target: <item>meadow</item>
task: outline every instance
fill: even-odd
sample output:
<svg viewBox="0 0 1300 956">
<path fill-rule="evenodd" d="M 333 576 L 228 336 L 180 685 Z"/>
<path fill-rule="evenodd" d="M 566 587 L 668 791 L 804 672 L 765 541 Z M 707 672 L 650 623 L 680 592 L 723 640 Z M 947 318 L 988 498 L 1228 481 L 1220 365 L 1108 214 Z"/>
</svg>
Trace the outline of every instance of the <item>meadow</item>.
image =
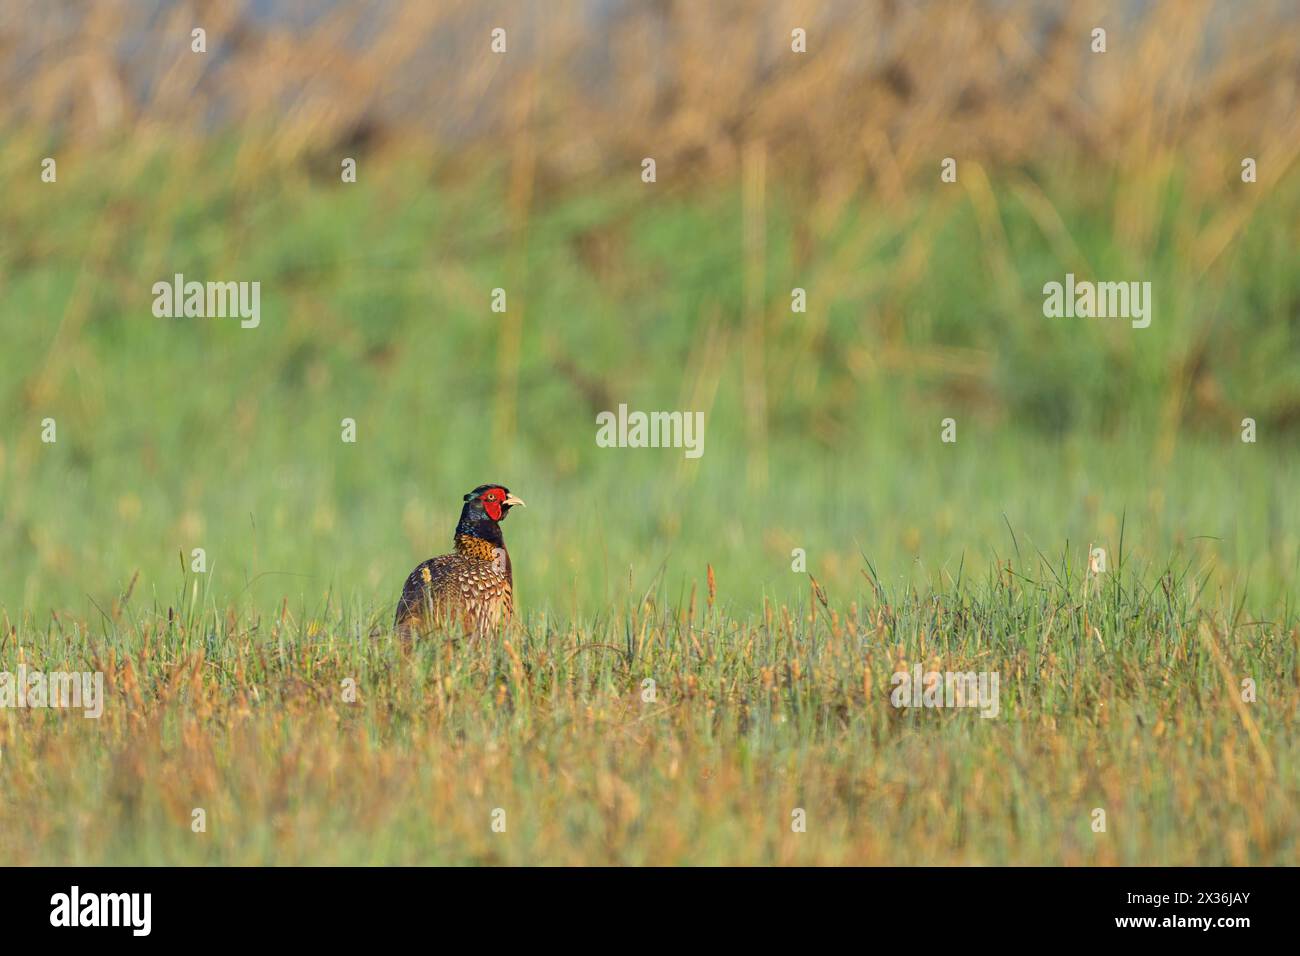
<svg viewBox="0 0 1300 956">
<path fill-rule="evenodd" d="M 992 102 L 901 127 L 944 77 L 876 71 L 858 86 L 842 49 L 838 68 L 717 88 L 739 65 L 710 66 L 707 29 L 683 20 L 675 113 L 632 91 L 613 107 L 542 81 L 526 96 L 534 119 L 452 146 L 312 104 L 278 126 L 256 110 L 219 133 L 177 129 L 189 74 L 173 72 L 139 123 L 83 135 L 35 94 L 0 131 L 0 670 L 101 671 L 107 694 L 104 715 L 0 707 L 0 864 L 1293 864 L 1300 849 L 1296 571 L 1300 561 L 1300 178 L 1300 131 L 1261 47 L 1197 108 L 1132 105 L 1133 61 L 1113 56 L 1098 87 L 1073 94 L 1087 59 L 1046 54 L 1028 94 L 972 49 L 963 52 Z M 400 643 L 389 628 L 403 578 L 418 561 L 447 550 L 464 491 L 498 481 L 529 502 L 505 522 L 520 617 L 491 639 Z M 1042 286 L 1070 274 L 1153 283 L 1154 321 L 1142 330 L 1123 320 L 1045 318 Z M 151 287 L 174 276 L 261 282 L 261 320 L 154 317 Z M 619 407 L 704 412 L 704 452 L 598 447 L 597 416 Z M 999 714 L 892 706 L 891 675 L 913 667 L 1000 675 Z M 1179 89 L 1194 43 L 1143 46 L 1141 90 Z M 851 137 L 836 116 L 860 108 L 889 133 Z M 891 41 L 933 58 L 924 33 L 897 24 Z M 1239 142 L 1253 138 L 1260 179 L 1243 183 Z M 1181 20 L 1177 4 L 1157 4 L 1150 36 Z M 959 151 L 958 182 L 941 184 L 939 160 Z M 341 183 L 337 157 L 356 154 L 358 182 Z M 39 182 L 40 157 L 58 155 L 58 183 Z M 641 155 L 660 156 L 658 182 L 639 179 Z M 62 103 L 54 78 L 31 87 Z M 803 119 L 809 101 L 842 104 Z"/>
</svg>

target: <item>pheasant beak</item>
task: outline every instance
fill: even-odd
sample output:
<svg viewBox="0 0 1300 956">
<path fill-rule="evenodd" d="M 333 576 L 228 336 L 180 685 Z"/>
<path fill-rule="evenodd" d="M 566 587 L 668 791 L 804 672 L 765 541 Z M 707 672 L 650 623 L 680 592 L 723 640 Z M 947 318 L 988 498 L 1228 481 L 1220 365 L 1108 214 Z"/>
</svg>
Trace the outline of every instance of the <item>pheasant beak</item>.
<svg viewBox="0 0 1300 956">
<path fill-rule="evenodd" d="M 512 495 L 508 495 L 503 502 L 503 505 L 508 506 L 516 506 L 526 507 L 525 502 L 522 500 Z"/>
</svg>

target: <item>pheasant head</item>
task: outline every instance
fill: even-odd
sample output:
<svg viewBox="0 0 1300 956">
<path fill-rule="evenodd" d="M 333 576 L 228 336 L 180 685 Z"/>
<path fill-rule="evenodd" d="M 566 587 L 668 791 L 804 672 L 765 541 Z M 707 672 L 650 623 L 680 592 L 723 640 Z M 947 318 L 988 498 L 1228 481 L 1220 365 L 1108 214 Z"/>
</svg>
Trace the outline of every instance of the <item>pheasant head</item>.
<svg viewBox="0 0 1300 956">
<path fill-rule="evenodd" d="M 526 506 L 522 500 L 512 495 L 506 487 L 496 484 L 483 484 L 464 496 L 464 503 L 456 532 L 457 548 L 461 551 L 461 539 L 467 537 L 485 541 L 496 547 L 502 547 L 503 541 L 500 525 L 513 506 Z"/>
</svg>

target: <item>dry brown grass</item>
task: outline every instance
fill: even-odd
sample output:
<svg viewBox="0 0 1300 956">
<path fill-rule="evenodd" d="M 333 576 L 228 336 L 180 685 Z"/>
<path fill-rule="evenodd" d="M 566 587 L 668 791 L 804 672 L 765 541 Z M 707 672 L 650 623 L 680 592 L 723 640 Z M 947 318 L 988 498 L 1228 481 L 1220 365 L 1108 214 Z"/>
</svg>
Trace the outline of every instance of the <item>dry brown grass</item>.
<svg viewBox="0 0 1300 956">
<path fill-rule="evenodd" d="M 1109 586 L 1042 591 L 1009 578 L 991 591 L 865 607 L 839 606 L 814 587 L 810 610 L 768 606 L 761 620 L 739 620 L 711 607 L 659 608 L 652 599 L 607 626 L 512 628 L 498 642 L 428 644 L 411 651 L 363 632 L 346 615 L 328 620 L 242 620 L 232 613 L 173 620 L 129 614 L 99 637 L 88 622 L 62 621 L 63 633 L 9 632 L 6 659 L 44 670 L 94 668 L 106 674 L 108 700 L 101 720 L 42 710 L 0 710 L 0 863 L 429 864 L 1274 864 L 1292 861 L 1297 845 L 1295 735 L 1297 630 L 1284 623 L 1235 628 L 1211 609 Z M 1000 672 L 1000 711 L 993 720 L 969 711 L 908 710 L 891 707 L 891 675 L 911 662 L 936 670 Z M 1240 703 L 1239 675 L 1258 678 L 1259 702 Z M 1098 806 L 1108 813 L 1105 834 L 1089 827 Z M 794 809 L 806 812 L 806 833 L 791 830 Z M 195 807 L 206 811 L 207 831 L 192 828 Z M 356 703 L 343 695 L 347 678 L 357 681 Z M 491 827 L 497 809 L 505 810 L 506 832 Z"/>
<path fill-rule="evenodd" d="M 1157 3 L 1139 20 L 1124 2 L 995 5 L 961 1 L 749 4 L 744 2 L 627 4 L 615 15 L 593 21 L 578 4 L 416 2 L 339 5 L 305 25 L 257 21 L 235 0 L 169 4 L 160 14 L 126 0 L 91 5 L 15 0 L 0 27 L 0 109 L 7 124 L 35 126 L 62 140 L 87 141 L 154 131 L 193 136 L 228 127 L 273 130 L 274 154 L 282 158 L 374 146 L 389 138 L 421 137 L 462 155 L 471 146 L 526 154 L 543 183 L 578 183 L 653 155 L 674 177 L 738 175 L 747 151 L 763 149 L 780 170 L 803 170 L 830 197 L 854 192 L 867 182 L 884 197 L 901 199 L 915 173 L 950 155 L 985 164 L 1018 165 L 1054 157 L 1088 157 L 1124 171 L 1158 171 L 1173 153 L 1198 157 L 1206 182 L 1215 181 L 1229 144 L 1252 143 L 1266 182 L 1290 167 L 1300 143 L 1300 21 L 1280 3 L 1235 5 L 1196 0 Z M 198 24 L 208 30 L 209 54 L 197 57 L 189 51 L 189 31 Z M 489 30 L 498 25 L 508 30 L 508 55 L 488 53 Z M 791 54 L 789 31 L 796 25 L 808 30 L 810 53 Z M 1108 29 L 1109 53 L 1090 53 L 1089 34 L 1094 25 Z M 310 11 L 314 4 L 286 3 L 284 11 Z"/>
</svg>

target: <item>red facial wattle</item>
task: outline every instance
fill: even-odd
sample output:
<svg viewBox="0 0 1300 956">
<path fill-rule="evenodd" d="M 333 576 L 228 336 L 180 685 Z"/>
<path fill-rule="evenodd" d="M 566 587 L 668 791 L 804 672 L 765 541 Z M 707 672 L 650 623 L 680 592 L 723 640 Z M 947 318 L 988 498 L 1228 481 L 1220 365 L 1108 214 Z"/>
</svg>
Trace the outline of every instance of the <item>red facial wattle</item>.
<svg viewBox="0 0 1300 956">
<path fill-rule="evenodd" d="M 493 521 L 501 521 L 503 514 L 501 501 L 499 499 L 485 498 L 484 503 L 485 511 Z"/>
</svg>

